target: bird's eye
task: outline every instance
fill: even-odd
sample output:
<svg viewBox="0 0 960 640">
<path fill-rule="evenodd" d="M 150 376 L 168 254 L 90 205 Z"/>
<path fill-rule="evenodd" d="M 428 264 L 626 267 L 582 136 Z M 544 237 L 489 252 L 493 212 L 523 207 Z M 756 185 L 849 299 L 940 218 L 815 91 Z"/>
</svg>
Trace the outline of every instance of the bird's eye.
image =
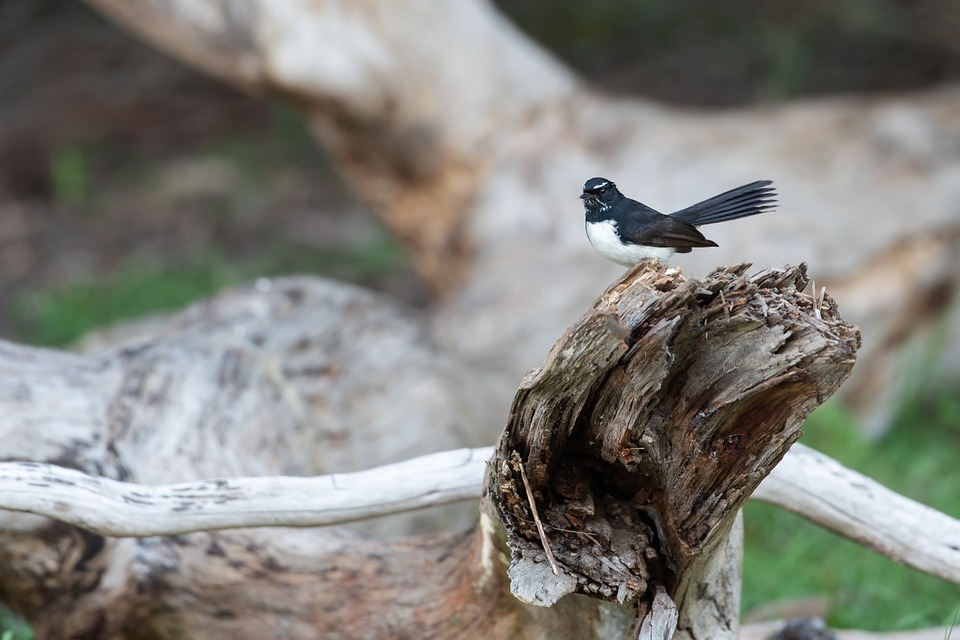
<svg viewBox="0 0 960 640">
<path fill-rule="evenodd" d="M 598 190 L 600 195 L 601 195 L 605 194 L 607 189 L 605 188 L 601 188 L 599 189 Z"/>
</svg>

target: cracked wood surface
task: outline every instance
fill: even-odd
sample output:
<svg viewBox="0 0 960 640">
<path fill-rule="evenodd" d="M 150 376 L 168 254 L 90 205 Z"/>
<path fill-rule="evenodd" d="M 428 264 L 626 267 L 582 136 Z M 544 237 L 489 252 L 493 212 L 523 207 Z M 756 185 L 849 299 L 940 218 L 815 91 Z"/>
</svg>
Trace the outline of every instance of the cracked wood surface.
<svg viewBox="0 0 960 640">
<path fill-rule="evenodd" d="M 728 555 L 730 533 L 740 506 L 798 438 L 804 418 L 837 389 L 853 367 L 860 332 L 842 320 L 829 296 L 820 309 L 803 291 L 807 283 L 804 267 L 769 269 L 745 278 L 747 265 L 718 269 L 703 280 L 688 280 L 660 263 L 645 263 L 611 286 L 554 346 L 546 360 L 522 381 L 488 477 L 486 495 L 507 527 L 507 544 L 512 552 L 511 589 L 521 600 L 548 605 L 573 592 L 638 606 L 641 617 L 647 615 L 655 586 L 663 586 L 679 607 L 679 638 L 735 638 L 739 596 L 739 551 Z M 529 477 L 548 539 L 540 535 L 517 472 L 522 463 Z M 549 545 L 563 571 L 555 577 L 545 569 L 544 546 Z M 727 553 L 727 563 L 715 562 Z"/>
</svg>

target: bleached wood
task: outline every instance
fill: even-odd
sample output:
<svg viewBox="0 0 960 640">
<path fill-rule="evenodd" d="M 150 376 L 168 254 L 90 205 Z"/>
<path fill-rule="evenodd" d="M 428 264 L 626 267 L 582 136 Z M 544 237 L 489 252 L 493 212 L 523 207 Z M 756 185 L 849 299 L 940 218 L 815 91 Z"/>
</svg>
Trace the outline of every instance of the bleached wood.
<svg viewBox="0 0 960 640">
<path fill-rule="evenodd" d="M 523 601 L 550 607 L 571 592 L 636 607 L 638 619 L 651 618 L 645 632 L 668 633 L 680 640 L 736 640 L 739 616 L 741 529 L 738 525 L 739 508 L 799 436 L 805 416 L 838 388 L 853 366 L 860 333 L 840 318 L 835 303 L 826 297 L 818 318 L 811 298 L 802 293 L 808 283 L 804 267 L 771 268 L 746 277 L 747 265 L 718 268 L 704 279 L 689 280 L 657 260 L 635 267 L 613 283 L 555 344 L 545 359 L 521 381 L 487 475 L 482 510 L 494 510 L 504 529 L 510 559 L 511 592 Z M 653 597 L 662 585 L 677 607 L 676 632 L 672 633 Z"/>
<path fill-rule="evenodd" d="M 352 521 L 479 497 L 484 469 L 493 447 L 446 451 L 360 472 L 310 478 L 229 478 L 155 486 L 120 482 L 53 465 L 15 462 L 0 463 L 0 509 L 29 512 L 73 524 L 102 535 L 140 537 L 235 527 L 280 526 L 318 526 Z M 960 584 L 960 521 L 905 497 L 813 450 L 797 443 L 753 494 L 752 498 L 780 506 L 914 569 Z"/>
<path fill-rule="evenodd" d="M 652 601 L 650 614 L 642 620 L 637 638 L 637 640 L 671 640 L 674 636 L 677 627 L 678 617 L 677 606 L 662 587 L 657 587 L 656 594 Z"/>
<path fill-rule="evenodd" d="M 421 316 L 371 292 L 314 277 L 267 279 L 226 291 L 123 339 L 79 354 L 0 343 L 0 459 L 50 463 L 129 483 L 156 485 L 233 477 L 310 476 L 375 467 L 435 451 L 483 444 L 482 425 L 492 411 L 479 383 L 428 339 Z M 281 628 L 286 639 L 391 637 L 391 628 L 417 630 L 449 626 L 450 610 L 441 603 L 451 585 L 467 579 L 477 598 L 470 606 L 457 605 L 458 631 L 488 630 L 502 623 L 489 616 L 503 569 L 485 572 L 478 563 L 483 541 L 461 533 L 476 519 L 476 506 L 464 504 L 366 521 L 363 531 L 380 533 L 381 540 L 367 540 L 342 527 L 232 529 L 171 536 L 107 537 L 27 513 L 0 510 L 0 585 L 6 604 L 28 619 L 40 639 L 59 640 L 82 637 L 122 640 L 152 628 L 151 638 L 266 638 Z M 401 607 L 385 615 L 383 603 L 409 594 L 412 588 L 439 606 L 428 611 Z M 441 526 L 452 533 L 393 543 L 382 540 L 437 531 Z M 586 627 L 598 623 L 597 614 L 584 610 L 579 618 Z M 503 623 L 509 626 L 511 605 L 505 604 Z M 211 508 L 232 511 L 233 505 L 220 502 Z M 343 579 L 347 575 L 367 576 L 360 582 Z M 160 516 L 175 521 L 180 511 Z M 57 491 L 45 486 L 45 499 Z M 431 581 L 417 574 L 428 569 Z"/>
<path fill-rule="evenodd" d="M 910 567 L 955 583 L 960 583 L 960 521 L 896 493 L 877 482 L 845 467 L 829 457 L 798 443 L 753 494 L 754 498 L 792 511 L 824 527 Z"/>
<path fill-rule="evenodd" d="M 690 572 L 678 590 L 676 604 L 682 613 L 679 617 L 675 640 L 698 640 L 705 637 L 714 640 L 735 640 L 739 635 L 739 616 L 742 588 L 744 541 L 744 529 L 742 513 L 738 513 L 729 530 L 713 545 L 714 549 L 703 555 L 703 561 Z"/>
<path fill-rule="evenodd" d="M 364 471 L 306 478 L 292 477 L 243 477 L 214 479 L 157 486 L 121 482 L 54 465 L 25 462 L 0 463 L 0 508 L 50 517 L 105 536 L 122 537 L 131 536 L 142 537 L 244 527 L 284 526 L 302 527 L 338 524 L 479 497 L 484 467 L 492 452 L 492 447 L 446 451 Z"/>
</svg>

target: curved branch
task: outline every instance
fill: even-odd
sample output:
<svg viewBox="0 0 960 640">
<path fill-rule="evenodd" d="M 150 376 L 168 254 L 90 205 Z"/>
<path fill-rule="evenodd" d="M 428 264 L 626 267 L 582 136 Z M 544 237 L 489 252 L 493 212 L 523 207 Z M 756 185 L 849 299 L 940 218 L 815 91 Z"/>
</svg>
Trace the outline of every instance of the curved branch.
<svg viewBox="0 0 960 640">
<path fill-rule="evenodd" d="M 338 524 L 479 497 L 482 474 L 493 447 L 461 449 L 428 455 L 359 472 L 310 477 L 248 477 L 226 478 L 153 486 L 117 481 L 54 465 L 26 462 L 0 463 L 0 508 L 45 516 L 109 537 L 144 537 L 236 528 L 275 526 L 305 527 Z"/>
<path fill-rule="evenodd" d="M 483 472 L 493 447 L 445 451 L 359 472 L 313 477 L 229 478 L 156 486 L 120 482 L 53 465 L 18 462 L 0 463 L 0 509 L 36 514 L 81 527 L 101 535 L 141 537 L 237 527 L 280 526 L 319 526 L 347 522 L 480 497 Z M 821 526 L 914 569 L 960 584 L 960 551 L 954 541 L 960 540 L 960 521 L 907 498 L 805 446 L 796 443 L 751 497 L 790 510 Z"/>
<path fill-rule="evenodd" d="M 878 483 L 840 464 L 824 454 L 798 444 L 753 495 L 755 499 L 774 504 L 804 517 L 832 531 L 915 569 L 960 584 L 960 521 L 896 493 Z"/>
</svg>

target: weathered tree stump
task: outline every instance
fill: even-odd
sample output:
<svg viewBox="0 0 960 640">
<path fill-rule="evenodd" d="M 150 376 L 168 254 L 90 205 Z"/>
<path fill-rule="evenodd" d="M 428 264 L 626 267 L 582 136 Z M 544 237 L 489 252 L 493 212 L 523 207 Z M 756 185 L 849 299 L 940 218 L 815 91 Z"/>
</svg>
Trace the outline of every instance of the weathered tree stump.
<svg viewBox="0 0 960 640">
<path fill-rule="evenodd" d="M 719 552 L 742 504 L 800 435 L 804 418 L 837 389 L 853 367 L 860 332 L 840 319 L 832 300 L 816 301 L 801 293 L 807 283 L 804 267 L 770 270 L 744 278 L 748 265 L 719 269 L 703 280 L 686 280 L 676 271 L 657 263 L 642 265 L 609 288 L 594 305 L 555 345 L 544 363 L 524 379 L 517 394 L 487 482 L 487 495 L 504 524 L 513 559 L 510 571 L 513 593 L 526 602 L 550 605 L 573 591 L 622 603 L 637 603 L 641 619 L 648 614 L 659 586 L 680 606 L 680 626 L 694 638 L 735 637 L 739 591 L 739 566 L 729 568 L 728 580 L 703 580 L 712 555 Z M 689 611 L 709 599 L 713 610 Z"/>
</svg>

